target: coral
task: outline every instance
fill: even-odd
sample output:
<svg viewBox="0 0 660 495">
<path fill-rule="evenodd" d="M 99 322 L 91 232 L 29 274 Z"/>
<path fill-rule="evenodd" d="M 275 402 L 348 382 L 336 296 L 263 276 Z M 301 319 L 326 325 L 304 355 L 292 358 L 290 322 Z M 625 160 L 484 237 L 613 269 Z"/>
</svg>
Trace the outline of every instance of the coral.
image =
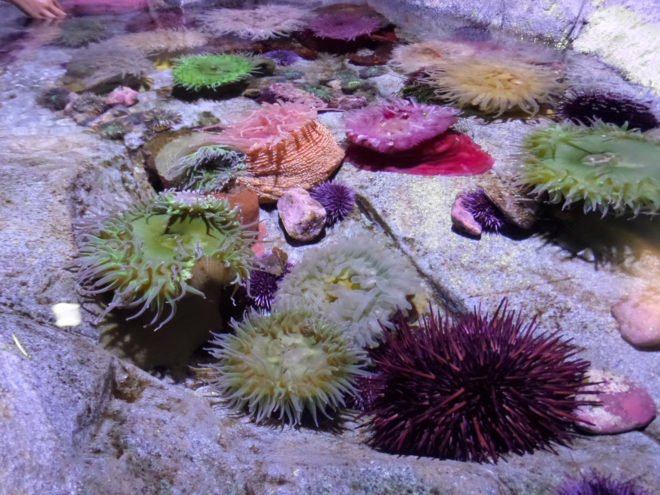
<svg viewBox="0 0 660 495">
<path fill-rule="evenodd" d="M 349 142 L 385 153 L 410 149 L 429 139 L 441 134 L 457 121 L 456 116 L 458 110 L 452 108 L 421 104 L 398 98 L 375 102 L 363 108 L 345 113 L 346 133 Z"/>
<path fill-rule="evenodd" d="M 60 34 L 53 42 L 53 44 L 66 47 L 77 48 L 86 46 L 91 43 L 99 41 L 107 37 L 108 33 L 107 26 L 99 21 L 87 18 L 74 17 L 65 19 L 60 26 Z"/>
<path fill-rule="evenodd" d="M 377 345 L 383 336 L 381 324 L 391 328 L 389 320 L 399 308 L 405 311 L 414 309 L 409 299 L 420 291 L 421 283 L 414 269 L 402 254 L 383 246 L 384 240 L 374 235 L 364 235 L 337 240 L 322 247 L 308 251 L 302 259 L 281 282 L 274 304 L 275 308 L 291 304 L 309 309 L 322 314 L 344 331 L 348 338 L 361 347 Z"/>
<path fill-rule="evenodd" d="M 302 58 L 293 50 L 281 49 L 277 49 L 264 52 L 261 56 L 272 59 L 276 61 L 278 65 L 287 66 L 295 63 Z"/>
<path fill-rule="evenodd" d="M 574 409 L 583 403 L 575 397 L 583 387 L 589 362 L 574 358 L 579 348 L 557 334 L 536 334 L 536 320 L 527 321 L 518 313 L 507 310 L 506 300 L 502 302 L 491 318 L 477 310 L 452 320 L 432 311 L 415 326 L 410 326 L 400 314 L 397 319 L 394 331 L 386 334 L 384 345 L 371 353 L 376 369 L 374 377 L 365 383 L 372 398 L 365 413 L 370 416 L 366 424 L 370 432 L 369 445 L 387 452 L 482 462 L 496 459 L 506 453 L 521 454 L 539 449 L 553 450 L 553 444 L 568 445 L 573 437 Z"/>
<path fill-rule="evenodd" d="M 494 160 L 489 154 L 484 151 L 466 135 L 451 131 L 447 131 L 439 136 L 426 141 L 415 147 L 407 150 L 390 153 L 383 153 L 355 145 L 349 147 L 347 151 L 347 160 L 356 167 L 367 170 L 405 173 L 421 175 L 471 175 L 484 173 L 492 168 Z"/>
<path fill-rule="evenodd" d="M 360 367 L 364 360 L 363 355 L 345 342 L 340 332 L 330 323 L 308 311 L 302 310 L 285 309 L 275 311 L 269 315 L 252 312 L 239 323 L 234 322 L 234 334 L 218 335 L 211 343 L 210 353 L 219 361 L 202 369 L 210 384 L 226 398 L 231 407 L 241 410 L 246 409 L 259 423 L 276 415 L 279 420 L 291 424 L 300 424 L 304 414 L 309 414 L 317 425 L 319 413 L 330 418 L 335 411 L 344 405 L 344 395 L 355 393 L 354 379 L 362 373 Z"/>
<path fill-rule="evenodd" d="M 389 65 L 395 69 L 406 74 L 415 72 L 429 68 L 433 68 L 448 57 L 465 57 L 474 55 L 477 51 L 476 47 L 472 44 L 448 41 L 432 40 L 420 42 L 405 45 L 398 45 L 393 49 Z"/>
<path fill-rule="evenodd" d="M 251 75 L 258 68 L 255 60 L 244 56 L 228 54 L 212 55 L 208 54 L 184 57 L 178 60 L 172 70 L 173 79 L 176 84 L 190 91 L 197 91 L 209 89 L 214 90 L 226 85 L 230 85 L 242 81 Z"/>
<path fill-rule="evenodd" d="M 655 214 L 660 211 L 660 168 L 658 164 L 660 142 L 637 131 L 632 131 L 609 124 L 598 123 L 591 127 L 555 124 L 537 130 L 526 136 L 523 146 L 526 162 L 521 172 L 521 181 L 533 187 L 533 194 L 547 193 L 551 203 L 564 202 L 564 207 L 582 200 L 584 212 L 599 210 L 604 215 L 611 211 L 615 214 L 622 214 L 626 212 Z"/>
<path fill-rule="evenodd" d="M 499 210 L 487 196 L 482 188 L 479 188 L 475 191 L 471 191 L 461 194 L 462 205 L 482 227 L 484 231 L 497 233 L 502 231 L 506 225 L 506 221 Z"/>
<path fill-rule="evenodd" d="M 520 110 L 531 115 L 536 114 L 542 104 L 551 102 L 563 89 L 561 75 L 548 66 L 529 63 L 502 55 L 450 57 L 441 60 L 433 67 L 427 70 L 428 76 L 425 81 L 436 89 L 436 94 L 462 107 L 472 106 L 483 112 L 497 117 L 507 112 Z"/>
<path fill-rule="evenodd" d="M 628 124 L 628 128 L 646 131 L 658 126 L 658 120 L 647 105 L 620 94 L 609 92 L 603 92 L 596 90 L 573 93 L 562 101 L 557 110 L 559 116 L 576 124 L 582 124 L 589 125 L 596 121 L 600 121 L 621 126 Z"/>
<path fill-rule="evenodd" d="M 253 9 L 226 9 L 228 8 L 209 10 L 205 9 L 198 19 L 204 30 L 218 36 L 233 34 L 243 38 L 254 40 L 263 40 L 279 36 L 283 36 L 301 29 L 305 26 L 305 21 L 309 11 L 291 6 L 283 5 L 264 5 Z"/>
<path fill-rule="evenodd" d="M 179 29 L 154 29 L 156 30 L 126 34 L 114 37 L 110 41 L 111 44 L 122 49 L 136 49 L 143 52 L 148 55 L 152 55 L 162 53 L 177 53 L 192 49 L 201 47 L 207 44 L 208 38 L 205 34 L 198 31 Z"/>
<path fill-rule="evenodd" d="M 572 479 L 562 484 L 558 489 L 556 495 L 650 495 L 650 493 L 640 487 L 633 481 L 627 481 L 627 482 L 615 480 L 608 476 L 604 476 L 596 473 L 592 473 L 587 476 L 584 476 L 579 480 Z"/>
<path fill-rule="evenodd" d="M 334 12 L 327 12 L 320 15 L 309 21 L 307 27 L 313 34 L 316 38 L 325 38 L 334 40 L 349 41 L 353 41 L 362 36 L 367 36 L 377 30 L 381 27 L 381 22 L 373 16 L 356 12 L 342 11 L 336 11 Z"/>
<path fill-rule="evenodd" d="M 179 187 L 206 193 L 221 191 L 239 176 L 248 174 L 245 154 L 239 151 L 231 149 L 221 145 L 207 145 L 200 147 L 193 152 L 183 156 L 177 162 L 170 170 L 174 182 L 178 183 Z"/>
<path fill-rule="evenodd" d="M 96 230 L 82 235 L 78 256 L 80 284 L 89 287 L 88 293 L 97 294 L 113 291 L 113 296 L 104 314 L 116 308 L 139 308 L 131 318 L 135 318 L 149 310 L 155 313 L 150 325 L 158 323 L 165 308 L 169 305 L 170 315 L 159 324 L 158 329 L 174 316 L 177 302 L 187 294 L 205 295 L 196 285 L 202 285 L 195 277 L 195 272 L 204 272 L 203 276 L 220 285 L 233 284 L 247 279 L 251 265 L 252 253 L 249 246 L 252 234 L 239 224 L 237 210 L 232 209 L 226 201 L 187 192 L 177 193 L 167 191 L 148 199 L 137 202 L 120 213 L 103 220 Z"/>
<path fill-rule="evenodd" d="M 235 147 L 247 154 L 250 176 L 239 178 L 238 182 L 257 192 L 261 201 L 275 201 L 287 190 L 293 187 L 301 187 L 308 189 L 327 179 L 340 164 L 344 154 L 329 130 L 315 120 L 316 111 L 304 104 L 296 103 L 269 104 L 265 103 L 242 122 L 228 126 L 216 139 L 218 143 Z"/>
<path fill-rule="evenodd" d="M 342 183 L 326 181 L 314 187 L 310 192 L 311 197 L 320 203 L 326 211 L 326 224 L 331 225 L 343 219 L 350 214 L 355 205 L 355 195 L 353 190 Z"/>
</svg>

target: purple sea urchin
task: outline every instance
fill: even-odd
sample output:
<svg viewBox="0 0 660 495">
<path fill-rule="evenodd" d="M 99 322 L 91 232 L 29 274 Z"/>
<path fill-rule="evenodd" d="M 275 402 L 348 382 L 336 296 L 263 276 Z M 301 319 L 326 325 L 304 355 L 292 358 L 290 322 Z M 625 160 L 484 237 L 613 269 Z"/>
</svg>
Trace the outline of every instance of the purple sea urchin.
<svg viewBox="0 0 660 495">
<path fill-rule="evenodd" d="M 324 207 L 327 213 L 326 224 L 331 225 L 345 218 L 353 209 L 355 205 L 355 195 L 352 189 L 342 183 L 326 181 L 316 186 L 310 191 L 310 195 Z"/>
<path fill-rule="evenodd" d="M 324 246 L 307 252 L 303 258 L 282 281 L 275 299 L 274 307 L 300 306 L 322 314 L 341 329 L 351 341 L 360 347 L 376 346 L 382 337 L 381 323 L 391 328 L 389 320 L 399 308 L 407 312 L 414 308 L 410 301 L 421 289 L 421 282 L 408 260 L 400 252 L 384 247 L 384 239 L 373 235 L 339 239 Z"/>
<path fill-rule="evenodd" d="M 475 191 L 466 192 L 461 194 L 462 203 L 465 208 L 482 227 L 484 231 L 497 233 L 502 231 L 506 227 L 506 222 L 503 218 L 501 213 L 498 209 L 486 195 L 482 188 L 479 188 Z"/>
<path fill-rule="evenodd" d="M 238 211 L 231 208 L 227 201 L 188 192 L 175 193 L 167 191 L 152 198 L 135 203 L 121 213 L 105 219 L 96 231 L 83 234 L 79 249 L 78 262 L 80 267 L 79 278 L 81 285 L 89 287 L 88 293 L 97 294 L 113 291 L 113 297 L 104 314 L 117 307 L 138 309 L 133 319 L 149 310 L 155 313 L 150 325 L 159 322 L 165 308 L 169 306 L 170 315 L 160 323 L 159 328 L 174 316 L 177 302 L 188 293 L 204 297 L 194 276 L 195 271 L 204 271 L 205 281 L 211 279 L 219 285 L 233 284 L 246 279 L 252 264 L 252 252 L 249 247 L 253 233 L 240 225 Z"/>
<path fill-rule="evenodd" d="M 576 124 L 589 125 L 595 121 L 601 121 L 619 126 L 623 126 L 627 124 L 628 128 L 645 131 L 658 126 L 658 120 L 647 105 L 617 93 L 594 90 L 574 93 L 561 102 L 558 109 L 558 115 Z"/>
<path fill-rule="evenodd" d="M 553 444 L 568 445 L 573 435 L 574 409 L 582 403 L 576 397 L 583 387 L 589 362 L 573 358 L 579 349 L 556 333 L 536 335 L 536 320 L 526 321 L 503 301 L 492 316 L 484 315 L 478 310 L 453 320 L 433 312 L 419 322 L 419 327 L 409 325 L 400 314 L 393 332 L 388 333 L 382 346 L 372 353 L 376 371 L 373 378 L 365 382 L 372 394 L 366 426 L 371 434 L 369 445 L 387 452 L 482 462 L 496 459 L 506 453 L 522 454 L 539 449 L 552 449 Z"/>
<path fill-rule="evenodd" d="M 350 142 L 377 151 L 385 153 L 410 149 L 429 139 L 441 134 L 456 122 L 457 110 L 453 108 L 422 104 L 398 98 L 377 102 L 366 107 L 348 112 L 344 116 L 347 137 Z"/>
<path fill-rule="evenodd" d="M 360 368 L 365 359 L 363 354 L 346 343 L 338 329 L 324 319 L 304 310 L 282 309 L 268 315 L 255 312 L 250 313 L 240 323 L 234 322 L 234 334 L 218 335 L 211 343 L 210 353 L 219 361 L 201 369 L 210 384 L 226 398 L 231 407 L 241 410 L 246 409 L 258 423 L 275 416 L 281 421 L 291 424 L 299 424 L 306 412 L 318 424 L 319 413 L 330 418 L 333 412 L 345 405 L 344 394 L 355 394 L 354 380 L 362 373 Z"/>
<path fill-rule="evenodd" d="M 636 485 L 634 481 L 630 481 L 624 482 L 615 480 L 609 476 L 600 475 L 596 473 L 593 473 L 588 476 L 582 477 L 581 481 L 572 479 L 561 485 L 557 491 L 557 495 L 651 495 L 647 491 Z"/>
<path fill-rule="evenodd" d="M 533 192 L 538 194 L 547 193 L 551 203 L 563 202 L 565 207 L 581 200 L 585 212 L 599 210 L 605 215 L 610 211 L 616 214 L 623 214 L 627 212 L 653 214 L 660 211 L 660 168 L 657 163 L 660 152 L 660 142 L 639 132 L 627 130 L 610 124 L 599 123 L 591 127 L 571 125 L 551 125 L 534 131 L 526 137 L 523 144 L 526 163 L 521 172 L 522 181 L 533 187 Z"/>
<path fill-rule="evenodd" d="M 310 21 L 307 26 L 311 31 L 315 37 L 344 41 L 353 41 L 362 36 L 368 35 L 381 28 L 381 22 L 373 16 L 357 12 L 345 11 L 341 11 L 328 12 L 321 14 Z"/>
<path fill-rule="evenodd" d="M 278 282 L 283 276 L 278 276 L 265 270 L 253 270 L 250 277 L 250 281 L 248 287 L 248 294 L 254 307 L 262 309 L 270 310 L 278 288 Z"/>
</svg>

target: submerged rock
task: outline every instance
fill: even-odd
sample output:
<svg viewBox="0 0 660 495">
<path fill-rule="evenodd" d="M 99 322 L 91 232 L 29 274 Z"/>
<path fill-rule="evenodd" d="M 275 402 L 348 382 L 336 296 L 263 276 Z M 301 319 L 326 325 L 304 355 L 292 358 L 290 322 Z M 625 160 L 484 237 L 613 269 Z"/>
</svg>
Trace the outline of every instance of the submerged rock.
<svg viewBox="0 0 660 495">
<path fill-rule="evenodd" d="M 277 202 L 277 206 L 280 218 L 287 234 L 294 239 L 298 241 L 311 241 L 318 237 L 325 225 L 326 219 L 326 211 L 320 203 L 311 197 L 307 191 L 301 188 L 292 188 L 282 195 Z"/>
<path fill-rule="evenodd" d="M 612 309 L 612 314 L 619 324 L 619 330 L 624 340 L 639 349 L 650 350 L 660 350 L 660 294 L 653 292 L 638 293 L 614 305 Z"/>
</svg>

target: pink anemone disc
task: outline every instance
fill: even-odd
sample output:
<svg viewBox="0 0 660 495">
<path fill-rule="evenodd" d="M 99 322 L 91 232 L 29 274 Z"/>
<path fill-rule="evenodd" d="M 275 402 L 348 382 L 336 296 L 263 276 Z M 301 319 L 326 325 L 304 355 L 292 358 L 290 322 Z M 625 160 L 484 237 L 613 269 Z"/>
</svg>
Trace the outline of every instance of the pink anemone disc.
<svg viewBox="0 0 660 495">
<path fill-rule="evenodd" d="M 346 41 L 353 41 L 362 36 L 368 35 L 381 28 L 381 22 L 372 16 L 346 11 L 323 13 L 309 22 L 308 27 L 311 30 L 315 37 Z"/>
<path fill-rule="evenodd" d="M 474 175 L 484 173 L 492 168 L 494 160 L 489 154 L 484 151 L 466 135 L 452 131 L 447 131 L 439 136 L 426 141 L 411 149 L 389 153 L 384 153 L 360 146 L 354 145 L 350 146 L 347 151 L 347 160 L 358 168 L 373 171 L 397 172 L 420 175 Z"/>
<path fill-rule="evenodd" d="M 317 114 L 316 110 L 305 103 L 295 102 L 287 102 L 285 103 L 264 103 L 244 120 L 229 126 L 218 136 L 218 141 L 224 144 L 236 147 L 245 153 L 249 153 L 256 149 L 274 146 L 281 140 L 298 131 L 316 118 Z"/>
<path fill-rule="evenodd" d="M 344 116 L 347 137 L 350 142 L 377 151 L 387 153 L 410 149 L 429 139 L 441 134 L 457 121 L 456 116 L 460 111 L 450 107 L 423 104 L 398 98 L 381 101 L 360 109 L 348 112 Z"/>
</svg>

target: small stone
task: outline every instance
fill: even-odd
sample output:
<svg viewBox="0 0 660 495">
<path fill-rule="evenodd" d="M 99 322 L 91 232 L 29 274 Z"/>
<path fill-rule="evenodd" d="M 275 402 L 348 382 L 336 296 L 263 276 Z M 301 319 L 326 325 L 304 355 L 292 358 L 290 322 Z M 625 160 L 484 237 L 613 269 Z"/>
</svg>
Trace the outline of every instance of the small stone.
<svg viewBox="0 0 660 495">
<path fill-rule="evenodd" d="M 482 227 L 480 223 L 476 221 L 472 214 L 466 209 L 463 203 L 462 193 L 459 193 L 456 198 L 451 211 L 451 216 L 453 228 L 456 232 L 473 238 L 480 239 L 482 232 Z"/>
<path fill-rule="evenodd" d="M 619 324 L 619 330 L 624 340 L 636 348 L 644 350 L 660 350 L 660 294 L 648 292 L 635 294 L 613 306 L 612 314 Z"/>
<path fill-rule="evenodd" d="M 121 86 L 116 88 L 110 93 L 106 96 L 105 103 L 110 106 L 117 105 L 131 106 L 135 104 L 139 101 L 138 96 L 138 92 L 130 87 L 125 86 Z"/>
<path fill-rule="evenodd" d="M 589 388 L 589 392 L 596 392 L 596 394 L 588 393 L 578 396 L 577 400 L 597 400 L 602 405 L 596 406 L 580 406 L 574 413 L 579 420 L 576 424 L 579 428 L 593 434 L 608 434 L 621 433 L 643 428 L 651 422 L 656 415 L 656 405 L 647 391 L 628 378 L 609 371 L 598 369 L 590 369 L 587 378 L 590 382 L 598 383 Z"/>
<path fill-rule="evenodd" d="M 500 211 L 505 219 L 510 223 L 522 229 L 528 230 L 533 226 L 537 219 L 536 215 L 540 206 L 539 202 L 532 198 L 525 196 L 519 192 L 517 186 L 512 183 L 507 183 L 501 178 L 494 179 L 485 182 L 482 186 L 486 195 L 491 201 Z"/>
<path fill-rule="evenodd" d="M 320 203 L 312 198 L 308 192 L 301 188 L 292 188 L 287 191 L 281 196 L 277 202 L 277 206 L 280 218 L 287 234 L 294 239 L 300 241 L 310 241 L 319 236 L 325 224 L 327 212 Z"/>
</svg>

